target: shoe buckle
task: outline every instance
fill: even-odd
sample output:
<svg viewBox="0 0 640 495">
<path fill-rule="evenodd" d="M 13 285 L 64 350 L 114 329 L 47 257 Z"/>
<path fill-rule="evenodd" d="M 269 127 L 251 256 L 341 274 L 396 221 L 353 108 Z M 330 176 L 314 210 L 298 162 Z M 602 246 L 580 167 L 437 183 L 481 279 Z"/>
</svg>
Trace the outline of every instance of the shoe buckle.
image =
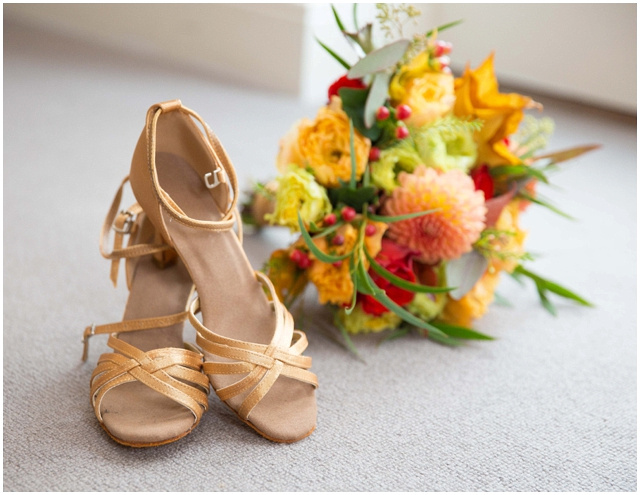
<svg viewBox="0 0 640 495">
<path fill-rule="evenodd" d="M 218 177 L 218 173 L 222 172 L 222 168 L 218 167 L 212 172 L 210 172 L 204 175 L 204 178 L 205 184 L 208 189 L 212 189 L 218 186 L 221 182 Z M 213 184 L 211 181 L 212 176 L 213 178 Z"/>
<path fill-rule="evenodd" d="M 122 234 L 129 234 L 133 225 L 134 221 L 133 219 L 135 215 L 131 212 L 127 210 L 121 210 L 120 215 L 126 216 L 124 223 L 122 228 L 119 228 L 114 225 L 112 227 L 115 232 Z"/>
</svg>

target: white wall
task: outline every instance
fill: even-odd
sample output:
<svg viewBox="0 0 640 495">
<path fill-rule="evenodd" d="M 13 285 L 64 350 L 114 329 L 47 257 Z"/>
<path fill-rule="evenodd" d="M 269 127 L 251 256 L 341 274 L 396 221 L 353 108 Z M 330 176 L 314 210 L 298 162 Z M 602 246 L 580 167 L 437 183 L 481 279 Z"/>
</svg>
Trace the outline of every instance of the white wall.
<svg viewBox="0 0 640 495">
<path fill-rule="evenodd" d="M 204 73 L 265 89 L 287 92 L 313 104 L 324 101 L 328 85 L 345 71 L 314 42 L 315 35 L 351 61 L 356 60 L 336 27 L 328 4 L 4 4 L 4 20 L 38 25 L 77 37 L 174 64 L 196 68 Z M 459 72 L 467 60 L 476 67 L 492 50 L 496 51 L 496 69 L 501 83 L 577 100 L 628 113 L 636 113 L 636 4 L 420 4 L 423 15 L 418 26 L 425 31 L 437 25 L 462 18 L 463 24 L 443 33 L 441 37 L 454 43 L 453 68 Z M 360 23 L 374 18 L 374 4 L 359 4 Z M 351 4 L 339 4 L 338 8 L 347 27 L 351 25 Z"/>
<path fill-rule="evenodd" d="M 464 18 L 464 23 L 443 33 L 441 37 L 454 43 L 453 68 L 461 70 L 466 60 L 475 68 L 492 50 L 496 51 L 495 63 L 501 82 L 630 113 L 636 113 L 637 79 L 637 29 L 635 4 L 433 4 L 424 11 L 423 24 L 425 28 Z"/>
</svg>

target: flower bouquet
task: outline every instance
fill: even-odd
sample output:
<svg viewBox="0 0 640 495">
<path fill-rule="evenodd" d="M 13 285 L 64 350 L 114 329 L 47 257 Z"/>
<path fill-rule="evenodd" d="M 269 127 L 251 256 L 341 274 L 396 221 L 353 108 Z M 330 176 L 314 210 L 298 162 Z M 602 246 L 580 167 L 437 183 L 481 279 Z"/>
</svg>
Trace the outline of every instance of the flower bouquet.
<svg viewBox="0 0 640 495">
<path fill-rule="evenodd" d="M 334 8 L 335 20 L 360 57 L 352 66 L 326 45 L 319 43 L 348 72 L 328 88 L 328 104 L 320 109 L 315 120 L 303 119 L 281 140 L 277 163 L 279 175 L 271 184 L 259 185 L 244 215 L 254 223 L 286 226 L 301 234 L 291 246 L 273 252 L 265 268 L 284 304 L 291 305 L 309 282 L 316 286 L 320 303 L 335 309 L 335 323 L 352 347 L 348 334 L 389 330 L 389 339 L 414 331 L 442 343 L 457 344 L 466 339 L 491 339 L 473 328 L 473 321 L 483 315 L 492 301 L 501 272 L 534 282 L 543 306 L 555 315 L 550 293 L 589 306 L 586 300 L 567 289 L 532 272 L 522 264 L 533 259 L 524 248 L 525 233 L 519 226 L 519 217 L 532 203 L 563 214 L 539 195 L 536 186 L 549 183 L 548 175 L 558 164 L 595 148 L 591 145 L 554 153 L 542 152 L 554 127 L 551 119 L 526 116 L 523 111 L 542 107 L 524 95 L 499 93 L 492 54 L 476 70 L 468 68 L 456 79 L 449 67 L 452 44 L 439 40 L 439 33 L 459 23 L 449 24 L 410 39 L 402 38 L 402 23 L 418 14 L 413 7 L 379 5 L 377 18 L 387 38 L 399 37 L 380 47 L 373 46 L 372 23 L 358 28 L 354 6 L 355 33 L 348 31 Z"/>
</svg>

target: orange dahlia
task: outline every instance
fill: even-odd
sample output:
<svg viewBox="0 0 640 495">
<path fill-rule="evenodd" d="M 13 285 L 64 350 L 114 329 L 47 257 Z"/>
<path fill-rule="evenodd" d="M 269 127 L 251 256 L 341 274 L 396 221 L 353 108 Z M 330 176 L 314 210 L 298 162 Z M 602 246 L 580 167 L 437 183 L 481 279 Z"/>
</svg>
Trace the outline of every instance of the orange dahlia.
<svg viewBox="0 0 640 495">
<path fill-rule="evenodd" d="M 485 226 L 486 209 L 482 191 L 476 191 L 472 179 L 460 170 L 441 172 L 419 165 L 412 174 L 403 172 L 398 175 L 399 185 L 384 204 L 384 215 L 394 216 L 434 209 L 438 209 L 436 212 L 408 220 L 403 220 L 390 224 L 388 232 L 390 237 L 398 243 L 420 252 L 421 261 L 432 264 L 444 259 L 454 259 L 471 250 L 473 244 L 479 237 Z"/>
</svg>

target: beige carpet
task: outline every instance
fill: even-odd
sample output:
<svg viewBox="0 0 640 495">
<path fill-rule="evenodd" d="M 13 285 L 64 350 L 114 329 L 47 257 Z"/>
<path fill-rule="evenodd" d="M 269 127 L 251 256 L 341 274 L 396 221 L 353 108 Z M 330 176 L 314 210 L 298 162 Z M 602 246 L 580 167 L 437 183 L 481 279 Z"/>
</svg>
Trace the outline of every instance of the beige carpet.
<svg viewBox="0 0 640 495">
<path fill-rule="evenodd" d="M 130 157 L 150 103 L 177 97 L 204 116 L 228 148 L 243 183 L 272 176 L 278 140 L 296 119 L 316 113 L 288 98 L 230 86 L 89 47 L 71 41 L 4 24 L 4 257 L 3 478 L 6 491 L 390 491 L 636 491 L 636 120 L 542 99 L 559 127 L 551 145 L 556 149 L 595 141 L 605 148 L 570 164 L 554 178 L 561 189 L 547 193 L 563 209 L 581 219 L 575 223 L 532 207 L 526 218 L 530 251 L 542 254 L 534 269 L 575 288 L 598 305 L 590 310 L 559 302 L 560 317 L 554 318 L 541 310 L 533 287 L 523 289 L 505 279 L 500 289 L 514 307 L 495 307 L 477 326 L 499 339 L 452 350 L 414 337 L 377 346 L 378 338 L 356 339 L 366 363 L 358 362 L 333 341 L 327 314 L 317 309 L 310 292 L 307 316 L 300 324 L 310 337 L 314 368 L 320 380 L 318 429 L 310 438 L 293 445 L 273 445 L 242 424 L 214 396 L 198 430 L 179 442 L 160 448 L 136 450 L 116 445 L 99 427 L 88 400 L 88 380 L 98 355 L 106 350 L 105 339 L 94 338 L 88 364 L 81 364 L 81 332 L 88 323 L 119 320 L 126 297 L 125 286 L 114 290 L 108 279 L 108 263 L 98 255 L 98 232 L 119 180 L 127 173 Z M 251 261 L 259 267 L 272 249 L 286 242 L 287 233 L 276 231 L 246 241 Z"/>
</svg>

